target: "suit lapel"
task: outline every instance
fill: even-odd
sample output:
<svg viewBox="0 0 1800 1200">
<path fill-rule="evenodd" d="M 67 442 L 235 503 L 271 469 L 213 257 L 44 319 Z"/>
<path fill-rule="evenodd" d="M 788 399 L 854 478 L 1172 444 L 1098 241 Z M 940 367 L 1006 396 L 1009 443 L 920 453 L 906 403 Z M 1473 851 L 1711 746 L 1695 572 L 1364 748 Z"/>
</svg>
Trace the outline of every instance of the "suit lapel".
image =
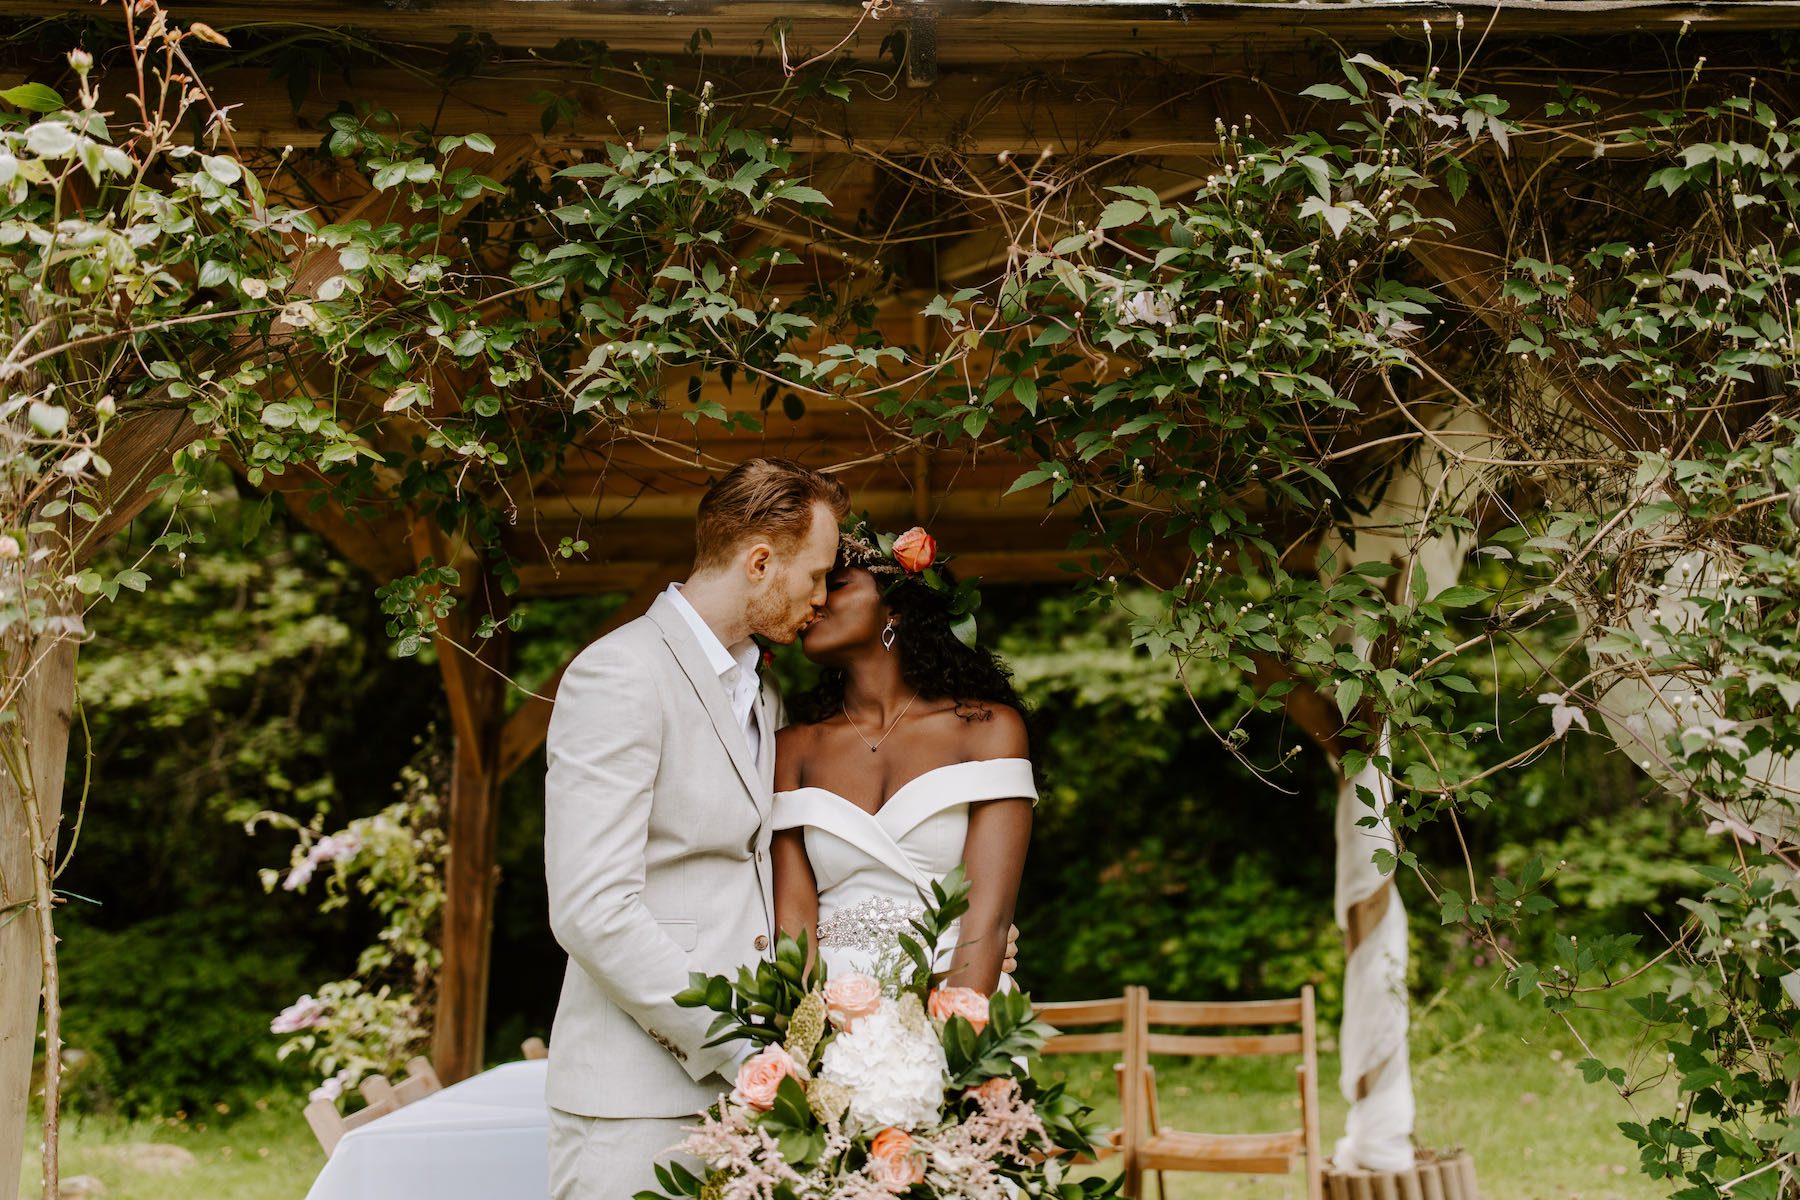
<svg viewBox="0 0 1800 1200">
<path fill-rule="evenodd" d="M 708 714 L 716 734 L 727 750 L 752 802 L 761 808 L 768 791 L 754 762 L 744 733 L 732 711 L 721 681 L 687 623 L 666 596 L 659 596 L 649 611 Z"/>
</svg>

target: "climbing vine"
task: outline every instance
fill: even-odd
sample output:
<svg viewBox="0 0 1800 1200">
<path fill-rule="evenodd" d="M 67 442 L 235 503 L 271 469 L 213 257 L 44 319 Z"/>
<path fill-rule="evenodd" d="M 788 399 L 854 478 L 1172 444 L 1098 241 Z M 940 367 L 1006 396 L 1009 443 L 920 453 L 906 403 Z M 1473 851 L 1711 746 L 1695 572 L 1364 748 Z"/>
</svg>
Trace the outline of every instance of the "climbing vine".
<svg viewBox="0 0 1800 1200">
<path fill-rule="evenodd" d="M 892 456 L 943 445 L 1024 457 L 1014 488 L 1081 517 L 1078 551 L 1101 602 L 1126 578 L 1160 598 L 1133 618 L 1136 643 L 1181 665 L 1226 663 L 1241 673 L 1247 708 L 1289 711 L 1353 778 L 1374 770 L 1367 817 L 1398 836 L 1381 867 L 1413 877 L 1441 916 L 1485 940 L 1514 990 L 1580 1029 L 1594 994 L 1648 978 L 1630 1003 L 1657 1055 L 1580 1069 L 1627 1100 L 1644 1170 L 1684 1197 L 1777 1195 L 1800 1148 L 1794 1015 L 1800 975 L 1791 759 L 1798 745 L 1796 497 L 1796 116 L 1744 80 L 1680 66 L 1657 105 L 1622 112 L 1567 86 L 1525 111 L 1484 86 L 1460 26 L 1406 67 L 1348 54 L 1300 98 L 1314 106 L 1295 132 L 1221 120 L 1211 173 L 1173 189 L 1113 178 L 1098 158 L 883 163 L 1005 234 L 992 277 L 921 300 L 924 342 L 884 337 L 875 316 L 899 269 L 886 230 L 837 212 L 761 96 L 575 43 L 550 52 L 665 106 L 666 128 L 625 130 L 590 151 L 406 127 L 377 98 L 333 114 L 318 149 L 239 151 L 188 50 L 227 39 L 201 25 L 175 26 L 153 5 L 135 5 L 125 69 L 166 99 L 106 126 L 86 51 L 71 56 L 72 96 L 37 82 L 0 94 L 0 263 L 8 276 L 0 416 L 9 432 L 1 547 L 16 698 L 40 637 L 83 637 L 83 607 L 151 582 L 140 567 L 104 579 L 85 566 L 85 546 L 117 526 L 122 484 L 107 459 L 111 431 L 162 427 L 176 484 L 223 455 L 252 483 L 363 522 L 402 521 L 420 552 L 380 593 L 398 651 L 457 653 L 442 624 L 473 584 L 456 565 L 475 557 L 501 591 L 518 583 L 505 536 L 532 490 L 585 441 L 627 440 L 682 467 L 713 465 L 694 446 L 631 419 L 662 410 L 695 425 L 759 428 L 759 415 L 714 404 L 701 379 L 753 390 L 763 414 L 829 399 L 866 415 Z M 1607 736 L 1738 848 L 1736 869 L 1713 869 L 1667 946 L 1565 939 L 1550 962 L 1521 961 L 1508 931 L 1550 909 L 1545 862 L 1503 879 L 1437 878 L 1406 845 L 1426 826 L 1504 801 L 1506 772 L 1573 736 Z M 1496 650 L 1530 654 L 1557 620 L 1577 630 L 1531 684 L 1544 718 L 1531 730 L 1496 729 L 1480 701 Z M 899 68 L 840 55 L 785 72 L 776 91 L 855 106 L 875 103 Z M 1296 748 L 1256 746 L 1242 721 L 1218 732 L 1249 764 L 1276 778 Z M 802 279 L 796 245 L 824 241 L 840 266 Z M 589 554 L 605 526 L 540 547 L 553 560 Z M 549 131 L 584 111 L 565 94 L 537 94 Z M 495 48 L 463 41 L 444 70 L 478 71 Z M 1584 203 L 1599 171 L 1634 204 Z M 1673 1075 L 1678 1108 L 1652 1113 L 1653 1086 Z M 177 526 L 155 548 L 182 554 L 196 535 Z M 28 905 L 49 927 L 47 877 Z"/>
</svg>

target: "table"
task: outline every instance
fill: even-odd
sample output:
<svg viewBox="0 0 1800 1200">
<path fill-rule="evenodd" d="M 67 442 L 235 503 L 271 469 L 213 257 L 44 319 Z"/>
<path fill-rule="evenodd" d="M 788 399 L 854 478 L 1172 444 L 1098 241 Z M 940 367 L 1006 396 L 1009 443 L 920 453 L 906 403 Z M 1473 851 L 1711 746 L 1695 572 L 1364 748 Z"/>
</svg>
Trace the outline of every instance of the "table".
<svg viewBox="0 0 1800 1200">
<path fill-rule="evenodd" d="M 537 1200 L 548 1196 L 548 1113 L 545 1100 L 546 1060 L 507 1063 L 428 1096 L 346 1134 L 308 1192 L 306 1200 Z"/>
</svg>

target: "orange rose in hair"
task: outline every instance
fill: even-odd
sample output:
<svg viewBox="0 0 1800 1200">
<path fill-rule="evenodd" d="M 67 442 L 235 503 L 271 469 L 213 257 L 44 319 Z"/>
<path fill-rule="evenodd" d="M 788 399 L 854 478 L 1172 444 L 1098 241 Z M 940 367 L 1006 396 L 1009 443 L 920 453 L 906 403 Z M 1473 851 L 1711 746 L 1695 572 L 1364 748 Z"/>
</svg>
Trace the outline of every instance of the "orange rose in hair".
<svg viewBox="0 0 1800 1200">
<path fill-rule="evenodd" d="M 936 553 L 935 539 L 921 527 L 913 527 L 895 539 L 892 554 L 897 563 L 910 574 L 917 574 L 931 567 L 935 561 Z"/>
<path fill-rule="evenodd" d="M 868 1175 L 888 1191 L 897 1194 L 904 1192 L 924 1178 L 924 1166 L 915 1150 L 915 1142 L 910 1134 L 900 1128 L 887 1128 L 874 1138 L 869 1149 L 869 1157 L 866 1169 Z"/>
<path fill-rule="evenodd" d="M 946 1022 L 954 1016 L 960 1016 L 967 1020 L 977 1033 L 982 1032 L 989 1020 L 989 998 L 972 988 L 945 986 L 935 990 L 929 995 L 928 1008 L 932 1018 Z"/>
</svg>

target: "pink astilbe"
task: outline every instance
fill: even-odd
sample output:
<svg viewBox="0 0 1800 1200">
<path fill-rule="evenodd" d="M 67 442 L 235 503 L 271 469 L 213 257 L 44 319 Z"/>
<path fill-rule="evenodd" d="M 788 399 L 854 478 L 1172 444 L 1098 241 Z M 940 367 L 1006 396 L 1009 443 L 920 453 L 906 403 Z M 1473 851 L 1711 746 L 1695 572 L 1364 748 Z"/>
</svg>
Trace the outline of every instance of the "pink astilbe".
<svg viewBox="0 0 1800 1200">
<path fill-rule="evenodd" d="M 814 1193 L 809 1181 L 783 1159 L 778 1139 L 750 1123 L 748 1112 L 738 1106 L 725 1104 L 720 1118 L 704 1115 L 700 1126 L 685 1128 L 688 1135 L 676 1149 L 699 1159 L 711 1169 L 725 1172 L 720 1194 L 722 1200 L 772 1200 L 777 1189 L 785 1184 L 801 1195 Z"/>
<path fill-rule="evenodd" d="M 1010 1200 L 1013 1192 L 1000 1168 L 1027 1164 L 1030 1138 L 1048 1139 L 1046 1132 L 1033 1106 L 1023 1098 L 1017 1080 L 996 1077 L 964 1094 L 976 1103 L 976 1110 L 958 1124 L 917 1139 L 929 1162 L 929 1179 L 938 1194 L 966 1200 Z"/>
</svg>

